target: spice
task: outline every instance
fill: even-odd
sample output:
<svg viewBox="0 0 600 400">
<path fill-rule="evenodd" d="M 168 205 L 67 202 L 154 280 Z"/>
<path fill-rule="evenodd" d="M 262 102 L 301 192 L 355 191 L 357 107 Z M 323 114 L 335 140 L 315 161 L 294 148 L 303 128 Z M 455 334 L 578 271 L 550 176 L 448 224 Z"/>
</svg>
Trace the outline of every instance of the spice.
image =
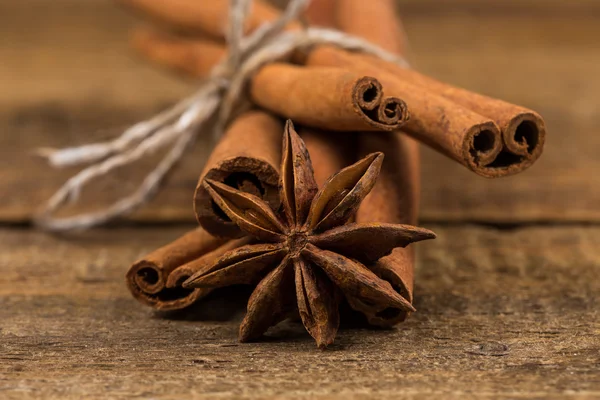
<svg viewBox="0 0 600 400">
<path fill-rule="evenodd" d="M 386 88 L 386 93 L 396 96 L 401 96 L 410 106 L 411 118 L 402 129 L 421 142 L 454 159 L 480 175 L 488 176 L 488 165 L 492 164 L 502 149 L 502 138 L 499 128 L 492 120 L 460 106 L 440 96 L 431 93 L 406 81 L 399 79 L 390 72 L 349 53 L 333 47 L 322 46 L 310 52 L 305 61 L 307 65 L 315 66 L 338 67 L 344 66 L 360 74 L 376 76 Z"/>
<path fill-rule="evenodd" d="M 198 298 L 199 293 L 179 287 L 171 288 L 166 285 L 169 275 L 178 267 L 188 262 L 198 258 L 222 245 L 226 241 L 212 236 L 202 228 L 197 228 L 174 241 L 154 251 L 134 263 L 126 274 L 126 283 L 133 296 L 143 303 L 159 310 L 169 310 L 185 308 L 195 302 Z"/>
<path fill-rule="evenodd" d="M 368 133 L 362 133 L 357 136 L 362 155 L 376 151 L 385 151 L 386 155 L 377 183 L 362 203 L 356 217 L 356 222 L 384 222 L 416 225 L 418 219 L 420 186 L 420 156 L 418 143 L 402 133 L 391 133 L 375 135 Z M 366 39 L 392 52 L 402 54 L 406 47 L 406 43 L 400 22 L 396 15 L 392 0 L 384 0 L 366 3 L 361 0 L 336 0 L 336 24 L 344 31 Z M 379 277 L 389 282 L 395 290 L 412 304 L 413 297 L 415 257 L 414 246 L 405 248 L 395 248 L 391 254 L 380 259 L 370 267 Z M 397 314 L 367 315 L 368 323 L 380 326 L 391 326 L 405 319 L 408 313 L 403 311 Z"/>
<path fill-rule="evenodd" d="M 236 239 L 225 242 L 224 244 L 198 258 L 179 266 L 170 273 L 166 282 L 166 287 L 172 289 L 181 287 L 183 283 L 198 271 L 207 266 L 212 264 L 219 258 L 226 253 L 249 243 L 250 242 L 249 238 Z M 208 293 L 211 289 L 195 289 L 194 292 L 198 292 L 198 298 L 202 297 Z"/>
<path fill-rule="evenodd" d="M 184 287 L 214 288 L 238 284 L 258 284 L 249 301 L 248 310 L 240 329 L 240 341 L 256 339 L 270 327 L 297 309 L 308 332 L 314 337 L 319 347 L 325 347 L 333 342 L 339 325 L 338 293 L 342 293 L 352 308 L 365 313 L 398 313 L 402 310 L 414 310 L 411 304 L 393 290 L 389 283 L 379 278 L 365 266 L 390 253 L 393 248 L 435 237 L 431 231 L 406 225 L 346 223 L 375 184 L 383 158 L 383 153 L 375 153 L 344 169 L 329 179 L 321 190 L 317 189 L 310 157 L 303 142 L 288 121 L 285 127 L 281 167 L 280 192 L 283 205 L 283 221 L 259 198 L 211 180 L 205 180 L 204 185 L 220 208 L 244 231 L 262 243 L 244 246 L 226 254 L 210 267 L 199 271 L 184 283 Z"/>
<path fill-rule="evenodd" d="M 408 111 L 405 103 L 397 97 L 384 97 L 382 86 L 377 79 L 352 73 L 340 68 L 309 68 L 280 63 L 273 63 L 261 68 L 251 80 L 250 89 L 251 99 L 257 104 L 271 111 L 309 126 L 325 129 L 340 131 L 365 130 L 396 130 L 408 120 Z"/>
<path fill-rule="evenodd" d="M 500 153 L 487 169 L 486 174 L 492 177 L 509 175 L 520 172 L 530 166 L 541 156 L 545 141 L 546 130 L 544 121 L 540 115 L 532 110 L 497 99 L 492 98 L 460 88 L 446 84 L 412 70 L 404 68 L 394 64 L 374 59 L 366 55 L 356 55 L 362 58 L 367 59 L 391 72 L 399 79 L 406 80 L 431 92 L 444 97 L 470 110 L 494 120 L 501 130 L 503 147 Z"/>
<path fill-rule="evenodd" d="M 335 4 L 334 19 L 336 27 L 342 31 L 362 38 L 371 42 L 392 53 L 399 54 L 406 54 L 407 43 L 406 42 L 403 28 L 397 14 L 395 7 L 396 0 L 379 0 L 375 1 L 353 0 L 334 0 Z"/>
<path fill-rule="evenodd" d="M 136 29 L 131 36 L 131 46 L 157 65 L 166 65 L 182 73 L 200 77 L 207 77 L 218 61 L 224 57 L 225 51 L 223 44 L 212 40 L 202 39 L 195 39 L 178 36 L 151 28 L 143 27 Z"/>
<path fill-rule="evenodd" d="M 228 19 L 227 18 L 230 1 L 226 0 L 195 1 L 185 0 L 170 0 L 166 1 L 154 0 L 117 0 L 123 4 L 134 10 L 138 10 L 163 24 L 166 24 L 178 30 L 183 30 L 187 32 L 202 33 L 218 39 L 223 36 Z M 280 11 L 264 2 L 254 1 L 250 16 L 246 22 L 246 31 L 252 31 L 259 27 L 264 21 L 271 21 L 277 18 Z M 299 24 L 291 24 L 292 27 L 299 27 Z"/>
<path fill-rule="evenodd" d="M 412 117 L 403 129 L 417 139 L 461 163 L 481 176 L 493 178 L 519 173 L 533 164 L 541 155 L 545 139 L 545 127 L 543 119 L 532 110 L 447 85 L 412 70 L 363 54 L 354 54 L 338 49 L 320 47 L 310 52 L 306 60 L 309 65 L 348 68 L 357 73 L 376 77 L 385 88 L 386 94 L 400 98 L 408 103 Z M 342 30 L 368 39 L 388 50 L 395 51 L 405 48 L 405 44 L 397 33 L 403 30 L 395 18 L 395 10 L 390 0 L 383 0 L 372 4 L 359 0 L 344 0 L 337 5 L 337 23 Z M 185 50 L 183 45 L 173 49 L 170 56 L 160 39 L 140 50 L 145 54 L 156 59 L 156 53 L 163 50 L 161 62 L 173 68 L 200 76 L 206 74 L 205 67 L 216 63 L 226 51 L 223 46 L 220 57 L 213 44 L 199 38 Z M 201 68 L 190 68 L 186 59 L 198 58 L 202 54 Z M 262 7 L 263 3 L 257 2 L 257 7 Z M 265 17 L 266 13 L 258 13 Z"/>
<path fill-rule="evenodd" d="M 257 195 L 267 202 L 274 210 L 280 206 L 277 186 L 279 178 L 278 169 L 278 161 L 281 153 L 281 142 L 280 138 L 283 125 L 279 119 L 265 112 L 256 110 L 247 112 L 237 117 L 227 129 L 212 152 L 201 175 L 194 197 L 194 208 L 197 219 L 201 226 L 213 235 L 228 237 L 239 237 L 243 234 L 230 219 L 218 209 L 202 184 L 205 178 L 217 181 L 229 186 Z"/>
</svg>

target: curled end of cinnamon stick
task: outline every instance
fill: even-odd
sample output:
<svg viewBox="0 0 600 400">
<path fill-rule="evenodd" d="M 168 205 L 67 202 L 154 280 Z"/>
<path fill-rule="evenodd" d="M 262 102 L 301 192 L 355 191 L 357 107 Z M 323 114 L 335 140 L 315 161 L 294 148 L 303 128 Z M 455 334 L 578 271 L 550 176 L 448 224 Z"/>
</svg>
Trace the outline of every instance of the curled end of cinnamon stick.
<svg viewBox="0 0 600 400">
<path fill-rule="evenodd" d="M 531 166 L 541 155 L 545 139 L 545 125 L 543 119 L 537 114 L 529 111 L 518 114 L 511 118 L 501 132 L 497 126 L 492 123 L 476 125 L 467 133 L 463 149 L 470 168 L 478 174 L 485 177 L 494 178 L 512 175 L 521 172 Z"/>
<path fill-rule="evenodd" d="M 275 210 L 279 209 L 280 202 L 278 194 L 278 172 L 268 163 L 255 158 L 243 157 L 235 157 L 223 161 L 218 166 L 208 171 L 196 188 L 194 199 L 194 210 L 198 221 L 204 229 L 215 236 L 235 238 L 243 236 L 242 232 L 216 204 L 202 184 L 203 179 L 211 179 L 245 192 L 253 194 L 263 199 Z"/>
<path fill-rule="evenodd" d="M 389 283 L 395 291 L 412 304 L 413 299 L 412 288 L 414 277 L 414 250 L 409 248 L 395 248 L 392 254 L 381 259 L 369 267 L 377 276 Z M 366 315 L 367 321 L 372 325 L 382 327 L 390 327 L 404 321 L 411 312 L 402 309 L 394 308 L 389 308 L 372 315 Z"/>
<path fill-rule="evenodd" d="M 381 83 L 376 79 L 372 77 L 361 77 L 355 84 L 352 93 L 354 106 L 359 115 L 370 125 L 378 129 L 388 131 L 396 130 L 408 121 L 409 117 L 408 107 L 404 101 L 396 97 L 384 97 L 383 89 Z"/>
<path fill-rule="evenodd" d="M 545 124 L 541 116 L 533 111 L 528 111 L 517 114 L 509 120 L 506 126 L 503 130 L 504 151 L 506 154 L 507 164 L 512 165 L 518 165 L 519 169 L 509 171 L 509 173 L 515 173 L 523 170 L 529 167 L 540 157 L 544 147 L 546 131 Z"/>
<path fill-rule="evenodd" d="M 146 261 L 141 261 L 132 266 L 132 268 L 127 272 L 126 281 L 129 288 L 134 297 L 139 301 L 157 310 L 165 311 L 182 309 L 188 307 L 209 292 L 199 289 L 186 289 L 180 286 L 168 287 L 162 274 L 160 269 L 155 265 Z"/>
</svg>

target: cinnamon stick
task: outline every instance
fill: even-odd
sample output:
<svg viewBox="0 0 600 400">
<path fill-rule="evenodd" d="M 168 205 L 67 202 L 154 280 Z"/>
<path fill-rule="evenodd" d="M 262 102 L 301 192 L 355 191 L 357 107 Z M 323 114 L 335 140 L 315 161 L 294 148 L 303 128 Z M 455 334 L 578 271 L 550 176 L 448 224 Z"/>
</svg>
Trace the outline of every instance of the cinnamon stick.
<svg viewBox="0 0 600 400">
<path fill-rule="evenodd" d="M 358 134 L 359 156 L 378 151 L 384 152 L 385 156 L 378 180 L 371 192 L 363 201 L 356 215 L 356 222 L 376 222 L 395 223 L 416 225 L 419 211 L 420 191 L 420 156 L 418 143 L 402 133 L 382 133 L 375 135 L 368 133 Z M 406 46 L 400 22 L 393 13 L 393 4 L 391 0 L 384 0 L 366 3 L 360 0 L 337 0 L 336 16 L 337 26 L 350 33 L 365 38 L 386 49 L 400 54 Z M 397 248 L 389 255 L 369 267 L 381 278 L 387 280 L 398 293 L 412 304 L 413 296 L 415 256 L 414 247 L 410 246 L 406 248 Z M 407 318 L 407 311 L 396 310 L 392 312 L 366 316 L 370 324 L 381 326 L 391 326 Z"/>
<path fill-rule="evenodd" d="M 384 96 L 383 88 L 377 79 L 348 72 L 341 68 L 309 68 L 280 63 L 272 63 L 261 68 L 250 81 L 250 96 L 255 103 L 267 109 L 301 124 L 329 130 L 341 131 L 364 130 L 372 131 L 381 130 L 392 131 L 403 125 L 408 119 L 408 112 L 405 102 L 398 98 Z"/>
<path fill-rule="evenodd" d="M 203 38 L 188 38 L 180 36 L 176 36 L 172 34 L 147 27 L 139 27 L 134 30 L 131 36 L 130 41 L 131 46 L 151 61 L 159 65 L 164 65 L 181 73 L 197 77 L 207 77 L 216 64 L 223 58 L 226 52 L 223 44 L 216 41 Z"/>
<path fill-rule="evenodd" d="M 174 241 L 154 251 L 134 263 L 126 274 L 126 283 L 133 296 L 141 302 L 158 310 L 168 310 L 184 308 L 195 302 L 200 294 L 180 287 L 175 288 L 167 287 L 166 283 L 171 272 L 178 267 L 207 253 L 212 251 L 222 245 L 227 240 L 215 238 L 202 228 L 197 228 Z"/>
<path fill-rule="evenodd" d="M 308 54 L 303 61 L 311 66 L 321 66 L 347 68 L 360 74 L 375 76 L 385 86 L 387 94 L 406 99 L 411 106 L 411 117 L 403 129 L 414 137 L 466 166 L 481 176 L 493 178 L 517 173 L 528 167 L 540 156 L 543 136 L 537 136 L 534 132 L 544 132 L 544 129 L 533 129 L 530 137 L 524 129 L 528 126 L 526 121 L 521 126 L 519 135 L 535 138 L 530 140 L 526 138 L 527 143 L 536 143 L 533 151 L 521 157 L 507 148 L 500 129 L 493 120 L 458 104 L 451 99 L 441 96 L 408 81 L 400 79 L 388 70 L 379 66 L 383 61 L 376 62 L 364 55 L 350 53 L 336 48 L 320 46 Z M 266 71 L 272 71 L 269 76 L 263 76 L 267 82 L 271 81 L 274 88 L 268 95 L 260 93 L 264 99 L 254 99 L 260 104 L 301 122 L 332 128 L 327 122 L 333 124 L 329 117 L 313 112 L 325 110 L 322 106 L 311 106 L 282 95 L 283 91 L 279 90 L 279 82 L 282 78 L 270 69 Z M 203 49 L 203 63 L 186 63 L 192 56 L 179 56 L 174 48 L 168 62 L 172 66 L 181 71 L 202 76 L 207 73 L 207 66 L 218 61 L 225 51 L 223 47 L 220 54 L 214 50 L 214 44 L 198 40 L 194 44 L 198 50 Z M 154 59 L 153 52 L 159 51 L 159 45 L 142 50 Z M 513 121 L 531 114 L 520 113 Z M 521 109 L 517 106 L 507 105 L 516 110 Z M 304 90 L 308 86 L 299 86 Z M 506 114 L 497 114 L 498 118 Z M 276 102 L 273 95 L 278 95 Z M 266 84 L 262 80 L 259 85 Z M 541 119 L 539 125 L 543 126 Z M 539 137 L 540 141 L 534 142 Z"/>
<path fill-rule="evenodd" d="M 409 81 L 431 92 L 444 97 L 468 109 L 494 120 L 501 130 L 503 143 L 503 147 L 500 153 L 492 164 L 490 174 L 507 175 L 517 173 L 529 167 L 541 156 L 545 141 L 546 129 L 544 119 L 535 111 L 500 100 L 489 97 L 441 82 L 413 70 L 403 68 L 395 64 L 374 59 L 370 56 L 357 54 L 356 56 L 374 63 L 392 73 L 400 79 Z"/>
<path fill-rule="evenodd" d="M 216 260 L 229 251 L 249 243 L 249 238 L 241 238 L 228 241 L 211 251 L 196 259 L 190 261 L 176 268 L 170 273 L 166 283 L 166 287 L 171 289 L 178 288 L 182 289 L 182 283 L 193 275 L 202 268 L 213 264 Z M 190 296 L 198 299 L 209 293 L 205 289 L 201 289 L 195 288 Z"/>
<path fill-rule="evenodd" d="M 360 74 L 376 76 L 386 88 L 386 93 L 403 98 L 410 106 L 411 118 L 403 128 L 404 131 L 423 143 L 452 158 L 482 176 L 493 177 L 503 173 L 494 163 L 502 149 L 502 139 L 499 127 L 490 119 L 463 107 L 443 97 L 432 93 L 407 81 L 399 79 L 392 73 L 348 52 L 330 46 L 321 46 L 310 52 L 305 61 L 308 66 L 345 67 Z"/>
<path fill-rule="evenodd" d="M 279 119 L 263 111 L 249 111 L 239 116 L 230 126 L 221 138 L 211 154 L 201 175 L 194 196 L 194 208 L 197 219 L 201 226 L 213 235 L 228 237 L 240 237 L 241 233 L 235 224 L 214 204 L 212 199 L 203 186 L 202 181 L 206 178 L 211 179 L 259 196 L 264 200 L 275 210 L 279 208 L 278 182 L 279 178 L 278 168 L 281 149 L 281 133 L 283 129 L 283 124 Z"/>
<path fill-rule="evenodd" d="M 356 135 L 341 132 L 325 131 L 304 127 L 299 127 L 298 132 L 302 138 L 310 154 L 311 159 L 314 171 L 315 180 L 318 186 L 322 187 L 331 176 L 347 166 L 353 164 L 357 149 Z"/>
<path fill-rule="evenodd" d="M 399 79 L 417 86 L 426 91 L 443 97 L 467 109 L 493 120 L 500 129 L 502 142 L 501 150 L 482 172 L 484 176 L 491 177 L 505 176 L 520 172 L 532 165 L 541 155 L 545 140 L 545 124 L 540 115 L 531 110 L 443 83 L 413 70 L 363 54 L 355 54 L 350 60 L 364 60 L 380 69 L 384 69 L 393 74 Z M 393 0 L 381 0 L 374 2 L 366 2 L 362 0 L 339 0 L 337 4 L 336 23 L 341 30 L 364 38 L 392 52 L 403 54 L 406 47 L 402 26 L 398 20 Z M 481 145 L 493 147 L 485 143 L 489 140 L 482 137 Z M 406 98 L 412 112 L 415 106 Z M 498 150 L 494 149 L 492 154 Z"/>
<path fill-rule="evenodd" d="M 139 10 L 149 17 L 173 28 L 190 32 L 201 32 L 216 38 L 220 38 L 224 36 L 228 20 L 229 0 L 204 0 L 200 1 L 180 0 L 117 0 L 122 4 L 134 10 Z M 246 31 L 252 31 L 266 21 L 271 21 L 279 17 L 280 11 L 266 3 L 255 1 L 245 27 Z M 292 23 L 289 28 L 299 28 L 300 24 Z"/>
<path fill-rule="evenodd" d="M 339 68 L 306 68 L 280 63 L 273 63 L 261 68 L 251 80 L 250 93 L 252 100 L 258 105 L 299 123 L 324 129 L 344 131 L 353 130 L 394 130 L 403 125 L 410 118 L 405 102 L 396 97 L 384 96 L 383 88 L 377 79 L 352 73 Z M 133 46 L 153 61 L 171 66 L 180 72 L 201 77 L 207 76 L 211 68 L 225 55 L 225 48 L 213 42 L 200 39 L 192 40 L 182 39 L 178 41 L 167 34 L 161 34 L 144 29 L 139 31 L 134 35 Z"/>
<path fill-rule="evenodd" d="M 494 99 L 445 84 L 411 70 L 362 54 L 353 54 L 337 49 L 338 54 L 333 57 L 332 50 L 318 49 L 308 60 L 309 64 L 349 68 L 358 73 L 377 77 L 386 89 L 386 94 L 404 99 L 409 103 L 413 117 L 406 129 L 412 136 L 456 160 L 482 176 L 493 178 L 517 173 L 531 166 L 541 155 L 545 139 L 545 127 L 543 119 L 534 111 L 499 100 Z M 406 47 L 402 37 L 402 26 L 398 23 L 393 23 L 396 14 L 392 0 L 384 0 L 371 3 L 360 0 L 344 0 L 336 9 L 336 19 L 339 26 L 347 32 L 367 39 L 390 51 L 400 51 Z M 182 54 L 173 54 L 168 64 L 181 70 L 201 75 L 206 72 L 196 68 L 191 69 Z M 213 48 L 205 52 L 202 65 L 206 66 L 216 62 L 220 58 Z M 329 4 L 324 1 L 319 6 L 326 19 L 331 20 Z M 255 14 L 264 19 L 273 18 L 274 14 L 259 11 Z M 150 47 L 142 50 L 147 54 L 154 52 Z M 194 43 L 205 49 L 206 43 Z M 256 2 L 259 9 L 265 5 L 260 2 Z M 182 48 L 178 48 L 176 52 L 186 53 Z M 448 123 L 450 128 L 449 133 L 445 132 Z M 187 50 L 192 53 L 192 45 Z M 188 54 L 192 60 L 194 55 Z M 208 61 L 213 56 L 213 62 Z"/>
</svg>

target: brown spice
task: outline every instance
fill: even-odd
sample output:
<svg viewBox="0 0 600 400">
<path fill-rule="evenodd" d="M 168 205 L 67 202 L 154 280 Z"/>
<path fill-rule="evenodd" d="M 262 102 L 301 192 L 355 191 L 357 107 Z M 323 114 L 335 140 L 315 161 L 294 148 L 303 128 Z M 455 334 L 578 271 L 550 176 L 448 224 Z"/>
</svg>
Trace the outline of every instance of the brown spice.
<svg viewBox="0 0 600 400">
<path fill-rule="evenodd" d="M 442 83 L 419 73 L 367 55 L 353 54 L 336 49 L 317 49 L 307 61 L 314 64 L 350 68 L 355 72 L 376 77 L 386 89 L 386 94 L 398 97 L 408 102 L 413 117 L 404 129 L 419 140 L 456 160 L 480 175 L 491 178 L 506 176 L 520 172 L 532 165 L 541 155 L 545 139 L 545 125 L 541 117 L 534 111 L 499 100 L 490 98 Z M 367 39 L 391 51 L 398 51 L 406 47 L 401 35 L 402 27 L 395 17 L 396 13 L 391 0 L 384 0 L 372 3 L 356 0 L 342 0 L 337 7 L 336 21 L 342 30 Z M 158 41 L 141 50 L 148 56 L 181 71 L 201 76 L 206 73 L 205 68 L 217 62 L 225 52 L 223 47 L 220 56 L 211 43 L 198 39 L 184 51 L 184 46 L 174 46 L 171 55 L 161 49 L 164 43 Z M 201 51 L 203 55 L 197 67 L 185 60 L 197 58 Z M 273 14 L 259 12 L 261 16 L 267 18 Z M 325 11 L 329 5 L 320 5 Z"/>
<path fill-rule="evenodd" d="M 174 269 L 211 251 L 223 244 L 226 240 L 216 238 L 212 236 L 202 228 L 197 228 L 174 241 L 156 250 L 134 263 L 126 274 L 126 280 L 127 286 L 135 298 L 143 303 L 156 309 L 165 310 L 179 309 L 187 307 L 197 300 L 198 296 L 190 290 L 181 288 L 171 288 L 166 285 L 169 276 Z"/>
<path fill-rule="evenodd" d="M 315 179 L 318 186 L 322 187 L 329 178 L 340 170 L 345 166 L 350 164 L 355 160 L 356 150 L 356 135 L 343 132 L 323 131 L 312 128 L 300 127 L 299 132 L 300 136 L 304 142 L 310 154 L 314 171 Z"/>
<path fill-rule="evenodd" d="M 366 314 L 387 314 L 394 310 L 414 310 L 410 303 L 395 291 L 389 283 L 379 278 L 365 266 L 390 253 L 393 248 L 406 246 L 410 243 L 435 237 L 431 231 L 406 225 L 346 223 L 353 215 L 364 198 L 374 186 L 383 160 L 383 153 L 373 153 L 329 179 L 320 191 L 316 185 L 309 153 L 289 120 L 285 130 L 281 164 L 280 193 L 283 205 L 283 221 L 259 198 L 211 180 L 205 180 L 204 185 L 220 208 L 244 231 L 263 243 L 244 246 L 226 254 L 209 268 L 202 269 L 184 283 L 184 287 L 214 288 L 238 284 L 258 284 L 249 301 L 248 311 L 240 329 L 240 340 L 245 341 L 257 338 L 269 327 L 288 316 L 296 307 L 307 330 L 315 339 L 319 347 L 325 347 L 333 342 L 339 325 L 338 302 L 338 291 L 344 295 L 351 307 Z"/>
<path fill-rule="evenodd" d="M 501 130 L 503 142 L 503 148 L 494 161 L 488 167 L 487 175 L 496 176 L 502 176 L 514 174 L 522 171 L 530 166 L 541 156 L 545 141 L 546 130 L 544 121 L 540 115 L 532 110 L 506 102 L 446 84 L 412 70 L 403 68 L 398 65 L 374 59 L 366 55 L 356 55 L 370 61 L 394 74 L 399 79 L 406 80 L 431 92 L 444 97 L 468 109 L 494 120 Z"/>
<path fill-rule="evenodd" d="M 365 130 L 394 130 L 403 125 L 408 119 L 408 111 L 405 103 L 397 97 L 384 97 L 382 87 L 377 79 L 352 73 L 340 68 L 308 68 L 279 63 L 272 63 L 261 68 L 251 80 L 250 93 L 252 100 L 257 104 L 278 114 L 302 124 L 319 128 L 340 131 Z"/>
<path fill-rule="evenodd" d="M 379 0 L 375 1 L 353 0 L 335 0 L 334 22 L 337 28 L 344 32 L 360 37 L 369 41 L 392 53 L 399 54 L 406 54 L 407 43 L 405 39 L 404 30 L 398 17 L 395 7 L 396 0 Z"/>
<path fill-rule="evenodd" d="M 405 103 L 400 98 L 385 96 L 380 82 L 375 78 L 363 76 L 339 68 L 306 68 L 280 63 L 273 63 L 259 69 L 250 82 L 250 96 L 257 105 L 305 125 L 326 129 L 341 131 L 356 130 L 395 130 L 404 124 L 410 117 Z M 163 34 L 158 34 L 147 29 L 141 29 L 134 35 L 133 46 L 152 61 L 169 66 L 180 72 L 200 77 L 207 77 L 212 67 L 225 55 L 225 48 L 212 41 L 201 39 L 182 39 L 178 41 L 171 36 Z"/>
<path fill-rule="evenodd" d="M 278 172 L 281 147 L 280 135 L 283 125 L 279 119 L 263 111 L 249 111 L 236 118 L 225 132 L 212 152 L 201 175 L 194 197 L 194 208 L 198 222 L 210 233 L 217 236 L 238 237 L 243 235 L 237 227 L 225 214 L 221 213 L 202 184 L 205 178 L 217 181 L 227 185 L 256 195 L 263 199 L 274 209 L 279 208 L 278 185 L 279 176 Z"/>
<path fill-rule="evenodd" d="M 141 11 L 146 15 L 162 23 L 179 30 L 184 30 L 188 32 L 200 32 L 216 38 L 223 38 L 228 19 L 228 11 L 230 3 L 228 0 L 205 0 L 201 1 L 179 0 L 170 0 L 166 1 L 156 0 L 117 0 L 132 9 Z M 252 31 L 266 21 L 271 21 L 279 17 L 280 11 L 264 2 L 254 1 L 251 14 L 246 22 L 246 31 Z M 289 27 L 299 27 L 299 24 L 295 23 Z"/>
<path fill-rule="evenodd" d="M 145 27 L 141 27 L 135 29 L 131 36 L 131 46 L 150 60 L 158 65 L 165 65 L 182 73 L 199 77 L 207 77 L 216 64 L 225 56 L 225 48 L 222 43 L 204 38 L 189 38 L 178 36 L 151 28 Z"/>
<path fill-rule="evenodd" d="M 249 238 L 236 239 L 225 242 L 224 244 L 198 258 L 188 262 L 176 268 L 169 275 L 166 284 L 166 288 L 176 288 L 181 287 L 184 282 L 200 270 L 214 263 L 215 261 L 226 253 L 249 243 L 250 242 Z M 194 289 L 194 292 L 198 292 L 198 298 L 202 297 L 207 294 L 209 290 L 205 289 Z"/>
<path fill-rule="evenodd" d="M 502 148 L 502 140 L 500 129 L 492 120 L 460 106 L 443 97 L 433 94 L 422 88 L 400 79 L 390 72 L 364 60 L 360 57 L 333 47 L 322 46 L 310 52 L 305 61 L 309 66 L 346 67 L 360 74 L 376 76 L 386 88 L 386 93 L 405 99 L 410 108 L 411 118 L 402 129 L 418 140 L 461 163 L 480 175 L 487 176 L 491 174 L 489 166 L 495 161 Z"/>
<path fill-rule="evenodd" d="M 418 142 L 401 133 L 392 133 L 375 135 L 363 133 L 358 136 L 361 155 L 376 151 L 384 151 L 386 155 L 377 183 L 361 205 L 356 216 L 356 222 L 384 222 L 417 225 L 420 196 L 420 155 Z M 336 0 L 336 22 L 342 30 L 368 40 L 394 53 L 403 54 L 406 44 L 399 19 L 396 16 L 392 0 L 384 0 L 369 3 L 359 0 Z M 399 294 L 412 303 L 413 295 L 415 256 L 414 247 L 395 248 L 391 254 L 380 259 L 370 267 L 379 277 L 389 282 Z M 370 324 L 381 326 L 390 326 L 404 320 L 408 313 L 402 309 L 397 312 L 366 316 Z"/>
</svg>

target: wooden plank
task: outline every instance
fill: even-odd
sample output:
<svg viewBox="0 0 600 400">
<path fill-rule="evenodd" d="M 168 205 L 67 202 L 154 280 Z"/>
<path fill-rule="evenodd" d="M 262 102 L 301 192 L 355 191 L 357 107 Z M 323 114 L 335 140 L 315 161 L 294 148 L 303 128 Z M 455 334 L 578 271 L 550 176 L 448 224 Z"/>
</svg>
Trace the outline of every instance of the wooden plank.
<svg viewBox="0 0 600 400">
<path fill-rule="evenodd" d="M 373 330 L 355 326 L 342 328 L 332 349 L 320 352 L 299 324 L 286 323 L 270 331 L 266 340 L 251 344 L 237 344 L 237 332 L 248 291 L 240 289 L 218 293 L 190 312 L 155 315 L 131 298 L 122 280 L 131 260 L 180 234 L 184 228 L 98 230 L 76 238 L 53 237 L 27 230 L 0 230 L 0 397 L 4 399 L 62 398 L 209 398 L 233 396 L 247 398 L 413 398 L 598 398 L 600 394 L 600 322 L 597 305 L 600 298 L 600 281 L 596 278 L 600 263 L 600 228 L 566 227 L 498 230 L 475 227 L 430 226 L 440 238 L 421 245 L 416 291 L 416 313 L 394 330 Z"/>
<path fill-rule="evenodd" d="M 536 165 L 520 176 L 493 181 L 480 178 L 431 151 L 424 150 L 422 218 L 431 221 L 477 221 L 509 223 L 535 221 L 600 221 L 599 140 L 600 118 L 597 108 L 600 90 L 600 79 L 596 71 L 600 56 L 596 40 L 600 33 L 593 2 L 538 2 L 533 0 L 523 3 L 511 1 L 503 12 L 474 12 L 470 7 L 477 2 L 464 0 L 452 6 L 431 6 L 432 12 L 411 0 L 400 2 L 413 49 L 415 66 L 429 74 L 449 82 L 533 108 L 546 117 L 548 124 L 548 139 L 545 153 Z M 27 222 L 32 213 L 74 170 L 53 172 L 39 160 L 30 156 L 32 149 L 41 146 L 56 147 L 110 138 L 127 125 L 164 107 L 193 90 L 194 84 L 176 78 L 137 59 L 127 48 L 127 31 L 135 22 L 121 10 L 107 2 L 83 2 L 62 0 L 59 4 L 29 0 L 25 2 L 0 2 L 0 134 L 0 221 Z M 169 184 L 152 203 L 132 217 L 138 221 L 192 221 L 191 198 L 196 179 L 208 151 L 206 141 L 201 141 L 173 175 Z M 115 197 L 123 187 L 132 190 L 141 172 L 126 171 L 84 194 L 85 208 L 97 208 Z M 530 9 L 540 5 L 556 12 L 539 17 Z M 36 5 L 36 14 L 31 13 L 31 1 Z M 148 171 L 151 161 L 144 164 Z"/>
</svg>

